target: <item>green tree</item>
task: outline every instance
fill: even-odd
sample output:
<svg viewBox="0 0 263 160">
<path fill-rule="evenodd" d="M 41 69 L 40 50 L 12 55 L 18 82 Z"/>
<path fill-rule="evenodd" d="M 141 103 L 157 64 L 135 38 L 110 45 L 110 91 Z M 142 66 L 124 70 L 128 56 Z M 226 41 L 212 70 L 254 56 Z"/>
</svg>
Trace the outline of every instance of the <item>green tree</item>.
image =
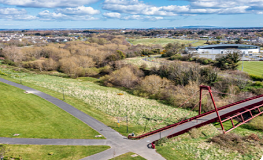
<svg viewBox="0 0 263 160">
<path fill-rule="evenodd" d="M 236 70 L 239 64 L 238 63 L 240 60 L 240 53 L 238 52 L 232 52 L 234 53 L 229 52 L 226 56 L 223 56 L 219 58 L 217 58 L 215 64 L 214 62 L 214 66 L 215 66 L 221 69 L 222 70 L 226 70 L 230 69 L 232 70 Z"/>
<path fill-rule="evenodd" d="M 119 58 L 120 56 L 120 59 L 125 59 L 126 56 L 125 55 L 122 51 L 118 50 L 116 51 L 118 55 Z"/>
</svg>

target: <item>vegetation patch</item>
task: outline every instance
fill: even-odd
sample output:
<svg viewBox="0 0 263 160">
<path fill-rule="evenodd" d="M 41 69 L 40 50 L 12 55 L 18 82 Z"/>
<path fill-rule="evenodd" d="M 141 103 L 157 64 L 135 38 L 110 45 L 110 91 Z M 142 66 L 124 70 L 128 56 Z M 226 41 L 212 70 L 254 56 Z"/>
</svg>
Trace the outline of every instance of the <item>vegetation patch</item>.
<svg viewBox="0 0 263 160">
<path fill-rule="evenodd" d="M 166 125 L 174 123 L 187 115 L 190 117 L 196 115 L 196 112 L 190 112 L 187 110 L 178 108 L 174 108 L 168 105 L 163 104 L 155 100 L 147 99 L 139 97 L 129 94 L 129 93 L 119 89 L 101 86 L 95 82 L 87 81 L 81 81 L 77 79 L 70 79 L 52 76 L 44 75 L 38 75 L 26 74 L 22 77 L 21 77 L 23 84 L 30 86 L 39 86 L 42 88 L 36 88 L 41 90 L 44 88 L 57 92 L 62 93 L 64 92 L 65 95 L 73 97 L 82 100 L 87 104 L 82 104 L 82 106 L 75 106 L 80 102 L 72 103 L 72 105 L 85 112 L 91 115 L 90 106 L 94 107 L 92 110 L 96 109 L 102 111 L 108 115 L 109 120 L 105 120 L 105 116 L 98 116 L 98 114 L 104 115 L 96 111 L 95 112 L 96 114 L 92 117 L 102 117 L 99 120 L 112 127 L 123 134 L 127 134 L 126 123 L 126 117 L 128 117 L 129 125 L 134 126 L 128 129 L 131 133 L 133 131 L 138 134 L 154 129 L 153 127 L 158 123 L 162 121 L 169 113 L 174 112 L 172 116 L 164 120 L 158 127 L 166 126 Z M 5 69 L 9 71 L 11 77 L 15 79 L 19 84 L 19 73 L 12 73 L 9 69 Z M 44 91 L 56 97 L 59 95 L 53 93 L 49 91 Z M 119 118 L 121 122 L 121 127 L 119 128 L 117 124 Z M 121 97 L 117 94 L 122 93 L 124 94 Z M 60 98 L 64 97 L 61 94 L 59 97 Z"/>
<path fill-rule="evenodd" d="M 218 134 L 221 132 L 211 124 L 206 126 L 190 131 L 189 132 L 170 139 L 161 145 L 157 146 L 157 152 L 167 159 L 172 160 L 176 157 L 179 159 L 187 159 L 191 160 L 196 159 L 205 159 L 214 160 L 221 159 L 225 160 L 234 159 L 240 159 L 244 160 L 251 159 L 260 159 L 262 155 L 262 133 L 256 134 L 257 132 L 250 131 L 241 127 L 234 130 L 227 134 Z"/>
</svg>

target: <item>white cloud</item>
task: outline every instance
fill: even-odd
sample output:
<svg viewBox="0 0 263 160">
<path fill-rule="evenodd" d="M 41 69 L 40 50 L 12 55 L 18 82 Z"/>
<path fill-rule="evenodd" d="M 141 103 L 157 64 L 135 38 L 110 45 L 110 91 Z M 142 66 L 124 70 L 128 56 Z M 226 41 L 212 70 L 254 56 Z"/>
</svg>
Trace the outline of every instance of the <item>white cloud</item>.
<svg viewBox="0 0 263 160">
<path fill-rule="evenodd" d="M 0 8 L 0 15 L 11 15 L 22 14 L 26 14 L 27 13 L 26 10 L 22 9 L 23 10 L 19 10 L 15 8 Z"/>
<path fill-rule="evenodd" d="M 103 4 L 103 9 L 115 12 L 131 14 L 138 15 L 138 14 L 145 15 L 155 15 L 170 16 L 174 16 L 177 15 L 171 12 L 163 11 L 162 12 L 161 7 L 158 7 L 146 4 L 141 1 L 135 0 L 105 0 Z"/>
<path fill-rule="evenodd" d="M 98 10 L 96 10 L 91 7 L 79 6 L 80 7 L 73 8 L 57 9 L 57 12 L 64 13 L 62 14 L 75 15 L 89 15 L 100 14 L 100 11 Z"/>
<path fill-rule="evenodd" d="M 179 13 L 182 12 L 188 12 L 190 10 L 188 5 L 186 6 L 179 6 L 175 5 L 171 5 L 169 6 L 165 6 L 161 7 L 162 10 L 167 11 Z"/>
<path fill-rule="evenodd" d="M 75 7 L 90 4 L 98 1 L 100 0 L 0 0 L 0 3 L 10 5 L 20 6 L 29 7 L 46 8 L 64 7 Z"/>
<path fill-rule="evenodd" d="M 162 6 L 155 6 L 147 4 L 142 1 L 136 0 L 105 0 L 102 8 L 109 11 L 134 15 L 140 15 L 163 16 L 169 16 L 184 15 L 188 15 L 193 14 L 191 15 L 202 14 L 236 14 L 255 13 L 257 14 L 263 12 L 263 0 L 187 0 L 190 2 L 189 5 L 184 5 L 180 6 L 176 5 Z"/>
<path fill-rule="evenodd" d="M 103 14 L 106 18 L 120 19 L 123 20 L 143 20 L 152 21 L 161 20 L 165 18 L 158 16 L 149 16 L 133 15 L 121 15 L 120 13 L 114 12 L 107 12 Z"/>
<path fill-rule="evenodd" d="M 151 21 L 163 20 L 165 18 L 161 17 L 157 17 L 147 16 L 143 19 Z"/>
<path fill-rule="evenodd" d="M 116 12 L 109 12 L 102 14 L 106 17 L 111 18 L 121 18 L 121 14 Z"/>
<path fill-rule="evenodd" d="M 38 18 L 38 17 L 30 15 L 15 15 L 9 18 L 12 20 L 19 20 L 24 21 L 37 20 Z"/>
<path fill-rule="evenodd" d="M 190 0 L 190 5 L 195 8 L 197 7 L 198 8 L 228 8 L 228 9 L 236 7 L 245 6 L 251 6 L 249 7 L 256 6 L 263 6 L 262 4 L 263 0 Z"/>
<path fill-rule="evenodd" d="M 38 18 L 36 16 L 28 15 L 26 10 L 24 9 L 19 10 L 15 8 L 0 8 L 0 19 L 11 20 L 34 20 Z"/>
<path fill-rule="evenodd" d="M 54 20 L 59 21 L 73 21 L 86 20 L 84 21 L 91 20 L 96 20 L 97 18 L 89 16 L 90 15 L 68 15 L 61 13 L 51 12 L 48 10 L 46 10 L 41 12 L 36 16 L 40 19 L 38 20 L 50 21 Z"/>
<path fill-rule="evenodd" d="M 139 15 L 132 15 L 130 16 L 125 16 L 121 18 L 124 20 L 139 20 L 143 18 Z"/>
</svg>

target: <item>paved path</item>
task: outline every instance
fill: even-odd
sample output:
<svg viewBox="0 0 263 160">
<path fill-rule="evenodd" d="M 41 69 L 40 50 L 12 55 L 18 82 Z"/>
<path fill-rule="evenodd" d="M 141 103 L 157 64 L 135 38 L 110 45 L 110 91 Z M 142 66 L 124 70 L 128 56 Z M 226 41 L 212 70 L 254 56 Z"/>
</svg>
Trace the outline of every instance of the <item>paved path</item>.
<svg viewBox="0 0 263 160">
<path fill-rule="evenodd" d="M 54 104 L 65 111 L 84 122 L 85 123 L 104 136 L 107 140 L 92 140 L 70 139 L 41 139 L 19 138 L 0 138 L 0 143 L 11 144 L 33 144 L 56 145 L 108 145 L 112 148 L 103 152 L 84 158 L 86 160 L 103 160 L 110 159 L 128 152 L 133 152 L 147 159 L 152 160 L 163 160 L 165 159 L 154 150 L 147 147 L 150 142 L 144 139 L 140 140 L 130 140 L 120 134 L 111 128 L 105 125 L 99 121 L 84 113 L 70 105 L 56 98 L 44 93 L 26 86 L 19 84 L 0 78 L 0 81 L 18 88 L 25 90 L 26 92 L 34 94 Z"/>
</svg>

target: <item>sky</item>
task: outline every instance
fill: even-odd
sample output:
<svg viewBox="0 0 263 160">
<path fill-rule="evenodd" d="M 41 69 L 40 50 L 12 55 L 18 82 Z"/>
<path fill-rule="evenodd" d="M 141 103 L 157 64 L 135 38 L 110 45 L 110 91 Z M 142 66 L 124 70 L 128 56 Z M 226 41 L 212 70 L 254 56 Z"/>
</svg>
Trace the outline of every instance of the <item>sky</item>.
<svg viewBox="0 0 263 160">
<path fill-rule="evenodd" d="M 0 29 L 28 29 L 61 28 L 154 28 L 178 27 L 189 26 L 205 26 L 228 27 L 263 27 L 263 0 L 0 0 Z"/>
</svg>

